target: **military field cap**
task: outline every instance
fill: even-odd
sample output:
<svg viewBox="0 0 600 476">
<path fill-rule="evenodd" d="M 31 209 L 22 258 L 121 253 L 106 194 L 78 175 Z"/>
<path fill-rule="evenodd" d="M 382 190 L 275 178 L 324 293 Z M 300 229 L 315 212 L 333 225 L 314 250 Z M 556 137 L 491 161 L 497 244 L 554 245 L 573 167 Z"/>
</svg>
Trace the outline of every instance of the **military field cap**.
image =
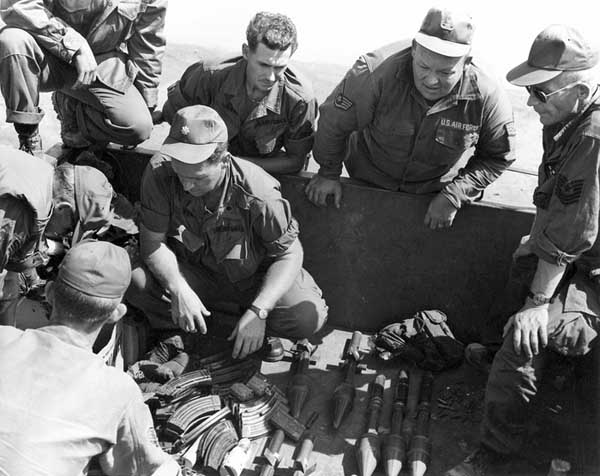
<svg viewBox="0 0 600 476">
<path fill-rule="evenodd" d="M 112 299 L 121 299 L 129 285 L 131 278 L 131 268 L 129 256 L 125 249 L 108 242 L 88 240 L 84 240 L 73 246 L 64 257 L 59 269 L 57 280 L 78 291 L 89 296 Z"/>
<path fill-rule="evenodd" d="M 174 117 L 169 134 L 163 143 L 161 151 L 164 155 L 185 163 L 194 164 L 203 162 L 213 154 L 219 143 L 227 142 L 228 137 L 227 128 L 223 120 L 215 110 L 209 107 L 201 105 L 195 105 L 180 109 Z"/>
<path fill-rule="evenodd" d="M 83 238 L 88 232 L 97 231 L 111 220 L 112 216 L 111 202 L 113 197 L 113 189 L 111 185 L 104 174 L 94 167 L 86 166 L 74 166 L 74 193 L 78 219 L 73 236 L 73 242 L 75 243 Z"/>
<path fill-rule="evenodd" d="M 453 57 L 461 57 L 466 55 L 470 52 L 474 30 L 474 26 L 471 17 L 465 13 L 454 12 L 444 9 L 433 7 L 427 13 L 423 21 L 420 29 L 414 38 L 416 42 L 429 50 L 444 56 Z"/>
<path fill-rule="evenodd" d="M 593 47 L 582 35 L 578 30 L 566 25 L 551 25 L 538 34 L 531 47 L 528 59 L 508 72 L 506 78 L 509 82 L 518 86 L 527 86 L 542 83 L 550 80 L 565 71 L 576 71 L 590 69 L 598 64 L 599 56 L 598 49 Z"/>
</svg>

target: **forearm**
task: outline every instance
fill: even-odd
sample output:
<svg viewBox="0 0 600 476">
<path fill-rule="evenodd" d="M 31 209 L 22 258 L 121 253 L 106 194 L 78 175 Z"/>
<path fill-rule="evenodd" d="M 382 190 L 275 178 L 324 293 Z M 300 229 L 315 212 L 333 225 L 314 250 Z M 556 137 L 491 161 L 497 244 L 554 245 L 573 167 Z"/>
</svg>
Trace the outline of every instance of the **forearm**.
<svg viewBox="0 0 600 476">
<path fill-rule="evenodd" d="M 299 172 L 303 167 L 306 160 L 306 156 L 304 157 L 289 155 L 283 151 L 279 151 L 276 155 L 262 158 L 257 157 L 239 156 L 242 158 L 259 166 L 269 173 L 276 174 L 294 174 Z"/>
<path fill-rule="evenodd" d="M 142 258 L 152 274 L 162 287 L 167 290 L 173 295 L 176 291 L 185 281 L 180 272 L 176 257 L 172 250 L 163 242 L 154 242 L 141 239 L 141 254 Z"/>
<path fill-rule="evenodd" d="M 469 161 L 465 167 L 457 177 L 445 187 L 442 193 L 456 208 L 460 208 L 461 205 L 475 199 L 483 190 L 497 179 L 513 162 L 504 156 L 498 157 L 482 158 L 474 155 Z"/>
<path fill-rule="evenodd" d="M 562 266 L 539 259 L 534 277 L 531 284 L 530 289 L 533 294 L 541 294 L 548 297 L 552 296 L 555 292 L 566 270 L 566 266 Z"/>
<path fill-rule="evenodd" d="M 303 261 L 303 251 L 299 240 L 296 240 L 292 245 L 269 266 L 260 289 L 253 302 L 256 306 L 266 309 L 273 309 L 282 296 L 288 291 L 294 282 L 301 270 Z"/>
</svg>

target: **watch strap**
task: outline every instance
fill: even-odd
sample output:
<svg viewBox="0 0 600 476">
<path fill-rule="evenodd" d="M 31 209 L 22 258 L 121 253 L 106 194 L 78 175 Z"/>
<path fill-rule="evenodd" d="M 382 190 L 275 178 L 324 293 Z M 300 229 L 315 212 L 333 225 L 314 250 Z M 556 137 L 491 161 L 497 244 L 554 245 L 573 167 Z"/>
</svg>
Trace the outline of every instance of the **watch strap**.
<svg viewBox="0 0 600 476">
<path fill-rule="evenodd" d="M 552 297 L 545 296 L 544 294 L 540 293 L 534 293 L 530 290 L 528 293 L 527 297 L 531 299 L 536 305 L 542 305 L 550 303 L 552 299 Z"/>
<path fill-rule="evenodd" d="M 266 320 L 268 315 L 268 311 L 257 306 L 253 304 L 248 308 L 251 310 L 255 313 L 260 320 Z"/>
</svg>

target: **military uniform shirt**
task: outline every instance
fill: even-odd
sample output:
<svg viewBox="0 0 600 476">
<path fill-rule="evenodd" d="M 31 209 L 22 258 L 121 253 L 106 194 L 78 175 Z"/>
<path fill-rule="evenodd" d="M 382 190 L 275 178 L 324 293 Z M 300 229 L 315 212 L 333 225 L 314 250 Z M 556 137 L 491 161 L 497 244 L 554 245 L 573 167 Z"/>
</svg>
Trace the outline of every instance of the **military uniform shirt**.
<svg viewBox="0 0 600 476">
<path fill-rule="evenodd" d="M 142 222 L 150 231 L 167 234 L 167 244 L 174 252 L 179 260 L 195 265 L 202 266 L 215 273 L 226 275 L 231 282 L 235 283 L 252 278 L 259 270 L 265 270 L 272 258 L 282 254 L 297 239 L 299 231 L 297 222 L 292 216 L 289 202 L 281 196 L 279 183 L 259 167 L 247 161 L 232 157 L 220 192 L 221 198 L 217 209 L 213 211 L 207 209 L 203 198 L 193 196 L 184 190 L 168 159 L 158 153 L 151 160 L 144 173 L 141 192 Z"/>
<path fill-rule="evenodd" d="M 351 177 L 363 180 L 383 188 L 414 193 L 424 193 L 441 191 L 457 207 L 476 196 L 502 173 L 514 160 L 514 125 L 511 105 L 506 95 L 497 84 L 472 63 L 466 66 L 461 80 L 450 94 L 430 106 L 415 88 L 413 79 L 411 50 L 408 42 L 399 42 L 360 57 L 321 107 L 313 155 L 321 167 L 319 174 L 327 178 L 338 178 L 348 145 L 349 151 L 347 166 Z M 441 182 L 442 178 L 471 146 L 476 149 L 462 172 L 444 187 Z"/>
<path fill-rule="evenodd" d="M 536 207 L 536 216 L 530 237 L 534 253 L 541 259 L 557 265 L 575 264 L 578 272 L 570 284 L 565 304 L 565 311 L 579 311 L 600 317 L 600 304 L 598 298 L 598 288 L 591 285 L 590 274 L 600 273 L 600 244 L 598 237 L 600 218 L 600 91 L 597 91 L 591 104 L 587 109 L 569 122 L 545 127 L 543 131 L 543 159 L 538 171 L 538 186 L 533 194 Z"/>
<path fill-rule="evenodd" d="M 107 366 L 101 358 L 94 354 L 80 334 L 63 325 L 52 325 L 37 329 L 22 330 L 0 325 L 0 475 L 34 475 L 43 476 L 70 475 L 77 476 L 86 474 L 91 457 L 97 456 L 104 474 L 111 476 L 133 475 L 144 476 L 156 475 L 173 476 L 179 474 L 178 465 L 159 448 L 150 413 L 135 382 L 121 370 Z"/>
<path fill-rule="evenodd" d="M 252 157 L 268 157 L 277 153 L 284 147 L 288 155 L 305 157 L 312 149 L 317 111 L 316 100 L 307 80 L 287 67 L 283 77 L 265 98 L 252 108 L 248 108 L 248 99 L 245 83 L 246 59 L 236 58 L 215 65 L 199 62 L 190 66 L 179 81 L 169 87 L 168 99 L 163 108 L 165 119 L 170 123 L 176 112 L 183 107 L 199 104 L 208 106 L 216 110 L 227 125 L 229 140 L 229 150 L 233 155 Z"/>
</svg>

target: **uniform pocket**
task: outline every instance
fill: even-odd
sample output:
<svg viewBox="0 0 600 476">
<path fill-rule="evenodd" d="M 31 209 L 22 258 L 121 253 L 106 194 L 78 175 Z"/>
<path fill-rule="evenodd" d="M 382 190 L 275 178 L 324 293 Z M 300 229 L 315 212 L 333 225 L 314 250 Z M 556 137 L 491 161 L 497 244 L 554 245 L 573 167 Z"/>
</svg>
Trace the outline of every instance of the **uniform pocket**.
<svg viewBox="0 0 600 476">
<path fill-rule="evenodd" d="M 437 143 L 449 148 L 462 152 L 475 144 L 479 137 L 477 132 L 468 132 L 448 127 L 439 126 L 436 131 L 435 139 Z"/>
</svg>

